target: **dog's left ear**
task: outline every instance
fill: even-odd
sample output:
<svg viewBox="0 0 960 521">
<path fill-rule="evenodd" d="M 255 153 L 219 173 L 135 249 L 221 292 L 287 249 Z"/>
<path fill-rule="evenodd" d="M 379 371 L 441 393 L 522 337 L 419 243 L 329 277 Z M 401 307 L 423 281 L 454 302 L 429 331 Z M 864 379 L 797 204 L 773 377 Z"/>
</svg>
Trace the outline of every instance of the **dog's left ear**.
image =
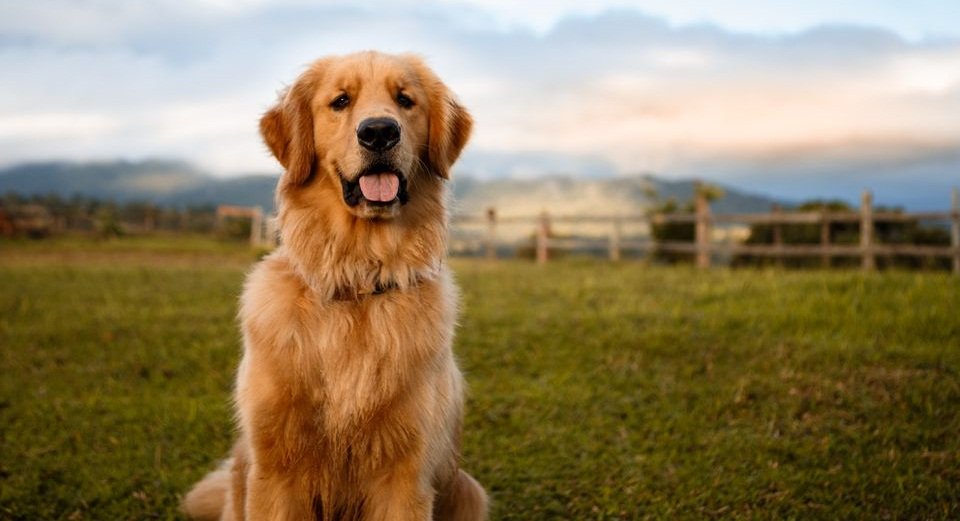
<svg viewBox="0 0 960 521">
<path fill-rule="evenodd" d="M 415 63 L 420 72 L 421 79 L 429 97 L 429 124 L 427 162 L 434 174 L 449 180 L 449 170 L 458 157 L 469 139 L 473 124 L 473 119 L 467 111 L 456 99 L 452 92 L 419 60 L 415 58 Z"/>
<path fill-rule="evenodd" d="M 281 185 L 290 186 L 302 185 L 311 178 L 315 170 L 316 154 L 314 143 L 313 120 L 310 100 L 314 89 L 313 70 L 302 75 L 287 91 L 281 94 L 279 102 L 265 113 L 260 121 L 260 131 L 265 143 L 286 171 L 281 180 Z"/>
<path fill-rule="evenodd" d="M 467 142 L 471 133 L 473 122 L 472 117 L 447 90 L 446 95 L 438 105 L 431 107 L 429 141 L 429 151 L 430 161 L 435 173 L 445 179 L 449 179 L 449 169 L 457 159 Z"/>
</svg>

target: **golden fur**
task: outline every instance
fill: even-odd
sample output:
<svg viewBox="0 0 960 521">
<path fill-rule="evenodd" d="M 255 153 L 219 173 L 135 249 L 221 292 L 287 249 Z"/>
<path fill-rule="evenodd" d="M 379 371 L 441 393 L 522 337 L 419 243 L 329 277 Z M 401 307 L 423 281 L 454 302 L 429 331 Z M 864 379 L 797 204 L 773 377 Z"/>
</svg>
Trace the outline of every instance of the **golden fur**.
<svg viewBox="0 0 960 521">
<path fill-rule="evenodd" d="M 468 139 L 473 121 L 442 83 L 418 58 L 367 52 L 318 60 L 307 69 L 262 118 L 260 128 L 266 143 L 285 169 L 277 190 L 282 245 L 254 268 L 246 281 L 239 314 L 244 338 L 244 353 L 238 372 L 235 397 L 240 433 L 231 458 L 196 485 L 184 499 L 184 511 L 193 518 L 229 520 L 485 520 L 488 500 L 479 484 L 458 467 L 464 383 L 450 350 L 459 297 L 444 262 L 448 171 Z M 406 203 L 346 205 L 340 179 L 351 180 L 369 164 L 369 153 L 357 144 L 356 128 L 366 117 L 395 117 L 403 135 L 388 157 L 406 176 L 410 200 Z M 331 101 L 342 95 L 349 96 L 349 107 L 335 111 Z M 415 101 L 412 108 L 398 104 L 399 92 Z"/>
</svg>

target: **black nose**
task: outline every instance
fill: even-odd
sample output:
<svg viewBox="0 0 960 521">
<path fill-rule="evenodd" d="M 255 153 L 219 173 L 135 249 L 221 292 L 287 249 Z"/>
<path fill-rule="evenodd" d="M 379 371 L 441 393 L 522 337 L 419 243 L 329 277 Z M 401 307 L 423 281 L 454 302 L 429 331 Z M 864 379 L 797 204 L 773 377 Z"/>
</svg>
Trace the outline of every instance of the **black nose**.
<svg viewBox="0 0 960 521">
<path fill-rule="evenodd" d="M 381 117 L 377 118 L 369 118 L 362 121 L 357 130 L 357 137 L 360 144 L 365 148 L 374 152 L 382 152 L 392 149 L 400 140 L 401 130 L 398 123 L 392 118 Z"/>
</svg>

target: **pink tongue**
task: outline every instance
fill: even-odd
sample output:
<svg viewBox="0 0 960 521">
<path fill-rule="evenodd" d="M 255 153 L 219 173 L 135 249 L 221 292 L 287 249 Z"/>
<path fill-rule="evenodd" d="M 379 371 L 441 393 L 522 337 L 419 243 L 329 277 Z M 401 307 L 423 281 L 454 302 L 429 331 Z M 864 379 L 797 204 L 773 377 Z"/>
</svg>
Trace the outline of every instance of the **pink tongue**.
<svg viewBox="0 0 960 521">
<path fill-rule="evenodd" d="M 396 198 L 399 188 L 399 180 L 396 174 L 392 173 L 382 173 L 378 174 L 365 175 L 359 179 L 361 192 L 366 199 L 377 202 L 389 202 Z"/>
</svg>

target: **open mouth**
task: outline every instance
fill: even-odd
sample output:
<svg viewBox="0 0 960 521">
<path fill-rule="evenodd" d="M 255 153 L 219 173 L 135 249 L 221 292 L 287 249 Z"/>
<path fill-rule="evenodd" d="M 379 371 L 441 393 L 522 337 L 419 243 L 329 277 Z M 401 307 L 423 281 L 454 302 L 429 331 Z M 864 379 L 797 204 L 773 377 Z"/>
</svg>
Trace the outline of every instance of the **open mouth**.
<svg viewBox="0 0 960 521">
<path fill-rule="evenodd" d="M 398 170 L 389 165 L 381 164 L 376 164 L 365 168 L 355 180 L 349 182 L 341 172 L 340 178 L 345 202 L 350 206 L 356 206 L 365 201 L 368 205 L 379 206 L 387 206 L 396 203 L 404 204 L 408 201 L 407 184 L 405 176 Z"/>
</svg>

